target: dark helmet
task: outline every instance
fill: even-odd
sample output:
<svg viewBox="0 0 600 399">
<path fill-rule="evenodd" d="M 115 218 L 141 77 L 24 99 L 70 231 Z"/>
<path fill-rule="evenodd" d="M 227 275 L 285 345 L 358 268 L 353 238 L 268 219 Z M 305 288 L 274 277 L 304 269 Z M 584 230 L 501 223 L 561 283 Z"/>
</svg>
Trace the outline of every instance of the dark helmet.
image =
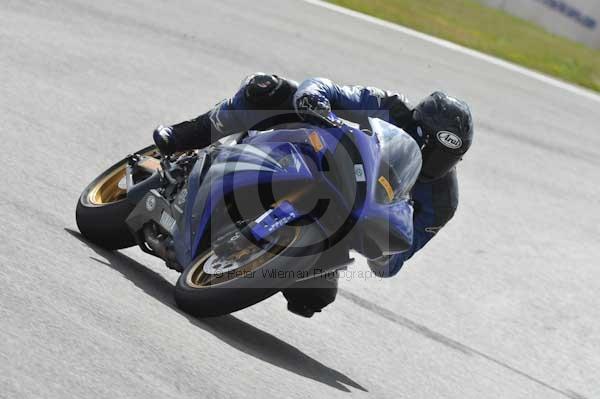
<svg viewBox="0 0 600 399">
<path fill-rule="evenodd" d="M 425 137 L 425 143 L 422 148 L 422 154 L 423 162 L 419 180 L 425 182 L 435 180 L 445 175 L 459 162 L 470 147 L 473 139 L 473 125 L 471 113 L 468 105 L 464 102 L 440 92 L 435 92 L 418 104 L 413 111 L 413 117 L 417 127 Z"/>
</svg>

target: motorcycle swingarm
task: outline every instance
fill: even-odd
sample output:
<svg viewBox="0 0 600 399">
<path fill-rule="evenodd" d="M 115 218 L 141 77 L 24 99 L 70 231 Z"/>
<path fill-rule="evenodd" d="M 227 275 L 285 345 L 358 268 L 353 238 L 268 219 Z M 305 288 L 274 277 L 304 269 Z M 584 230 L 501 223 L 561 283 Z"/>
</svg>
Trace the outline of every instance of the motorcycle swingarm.
<svg viewBox="0 0 600 399">
<path fill-rule="evenodd" d="M 154 158 L 134 154 L 130 156 L 128 164 L 126 168 L 126 177 L 127 197 L 130 202 L 137 203 L 152 189 L 160 188 L 163 183 L 159 161 Z M 151 173 L 151 176 L 138 183 L 134 183 L 133 175 L 136 168 L 144 169 L 146 172 Z"/>
<path fill-rule="evenodd" d="M 139 237 L 144 225 L 153 221 L 172 236 L 177 226 L 176 220 L 173 216 L 173 211 L 170 203 L 153 188 L 140 200 L 134 209 L 130 214 L 126 220 L 127 225 L 135 237 Z M 144 245 L 139 245 L 144 252 L 148 252 Z"/>
</svg>

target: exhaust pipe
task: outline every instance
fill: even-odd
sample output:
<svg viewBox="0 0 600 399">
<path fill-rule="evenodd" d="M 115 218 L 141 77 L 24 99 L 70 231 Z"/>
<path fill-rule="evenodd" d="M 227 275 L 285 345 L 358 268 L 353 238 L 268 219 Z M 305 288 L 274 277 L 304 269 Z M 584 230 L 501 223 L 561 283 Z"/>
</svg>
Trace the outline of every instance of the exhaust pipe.
<svg viewBox="0 0 600 399">
<path fill-rule="evenodd" d="M 184 269 L 179 264 L 176 258 L 173 241 L 169 236 L 163 235 L 157 231 L 156 226 L 148 223 L 143 230 L 145 241 L 155 255 L 163 259 L 168 267 L 180 272 Z"/>
</svg>

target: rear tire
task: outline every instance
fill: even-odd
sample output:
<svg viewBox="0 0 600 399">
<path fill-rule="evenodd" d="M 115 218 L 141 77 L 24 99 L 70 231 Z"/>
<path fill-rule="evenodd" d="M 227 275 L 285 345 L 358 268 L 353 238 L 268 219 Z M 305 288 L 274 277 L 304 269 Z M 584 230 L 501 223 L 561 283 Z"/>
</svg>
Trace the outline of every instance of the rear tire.
<svg viewBox="0 0 600 399">
<path fill-rule="evenodd" d="M 273 295 L 296 282 L 294 277 L 307 270 L 316 263 L 324 246 L 316 245 L 312 243 L 324 241 L 324 235 L 320 229 L 313 224 L 300 227 L 285 226 L 284 229 L 297 229 L 296 238 L 282 251 L 255 269 L 250 277 L 242 276 L 234 278 L 212 285 L 200 286 L 192 284 L 194 273 L 199 273 L 204 264 L 213 254 L 211 250 L 203 254 L 183 271 L 177 282 L 175 289 L 175 299 L 178 307 L 187 313 L 199 317 L 212 317 L 228 314 L 255 304 Z M 284 273 L 283 277 L 273 278 L 274 273 Z M 308 254 L 306 248 L 312 245 L 311 249 Z"/>
<path fill-rule="evenodd" d="M 119 188 L 119 183 L 124 175 L 128 159 L 123 159 L 101 174 L 88 185 L 79 198 L 76 209 L 76 220 L 79 230 L 86 239 L 108 250 L 115 250 L 130 247 L 136 245 L 136 241 L 130 232 L 125 222 L 135 205 L 126 199 L 126 190 Z M 136 152 L 142 154 L 156 152 L 156 146 L 150 146 Z"/>
<path fill-rule="evenodd" d="M 111 204 L 99 207 L 93 207 L 87 206 L 80 200 L 77 205 L 76 214 L 76 219 L 79 230 L 86 239 L 108 250 L 115 250 L 130 247 L 136 245 L 136 241 L 130 232 L 125 222 L 126 219 L 133 209 L 135 207 L 126 200 Z"/>
</svg>

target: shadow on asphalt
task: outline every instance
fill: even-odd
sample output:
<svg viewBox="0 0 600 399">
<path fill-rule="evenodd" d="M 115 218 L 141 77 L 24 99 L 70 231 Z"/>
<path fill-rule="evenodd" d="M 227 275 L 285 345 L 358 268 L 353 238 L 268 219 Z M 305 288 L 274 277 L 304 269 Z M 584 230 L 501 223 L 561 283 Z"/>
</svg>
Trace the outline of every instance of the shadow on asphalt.
<svg viewBox="0 0 600 399">
<path fill-rule="evenodd" d="M 87 241 L 79 232 L 66 228 L 64 230 L 88 246 L 102 258 L 89 257 L 93 260 L 117 271 L 145 292 L 188 319 L 190 323 L 212 334 L 220 340 L 237 349 L 256 358 L 299 375 L 327 385 L 345 392 L 351 392 L 347 386 L 363 391 L 368 392 L 365 388 L 347 376 L 319 362 L 288 343 L 231 315 L 212 318 L 198 319 L 183 312 L 177 308 L 173 298 L 173 285 L 158 274 L 122 253 L 105 250 Z"/>
</svg>

